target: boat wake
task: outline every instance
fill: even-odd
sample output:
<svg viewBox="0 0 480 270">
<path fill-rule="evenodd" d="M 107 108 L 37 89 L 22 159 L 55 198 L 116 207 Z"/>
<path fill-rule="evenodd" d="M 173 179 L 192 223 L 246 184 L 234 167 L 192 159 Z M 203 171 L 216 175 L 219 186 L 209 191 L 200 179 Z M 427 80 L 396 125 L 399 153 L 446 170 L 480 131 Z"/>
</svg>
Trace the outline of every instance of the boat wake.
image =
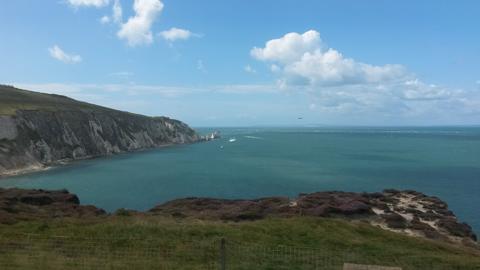
<svg viewBox="0 0 480 270">
<path fill-rule="evenodd" d="M 264 138 L 255 136 L 244 136 L 245 138 L 252 139 L 260 140 L 264 140 Z"/>
</svg>

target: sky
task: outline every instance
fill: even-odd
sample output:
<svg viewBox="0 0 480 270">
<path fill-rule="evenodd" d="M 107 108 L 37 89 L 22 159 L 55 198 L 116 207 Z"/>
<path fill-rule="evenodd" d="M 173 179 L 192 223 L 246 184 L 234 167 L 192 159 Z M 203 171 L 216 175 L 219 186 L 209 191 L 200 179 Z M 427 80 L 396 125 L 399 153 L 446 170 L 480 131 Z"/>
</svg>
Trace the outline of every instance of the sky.
<svg viewBox="0 0 480 270">
<path fill-rule="evenodd" d="M 17 0 L 1 2 L 0 7 L 0 83 L 40 92 L 61 94 L 81 100 L 122 110 L 154 116 L 162 115 L 182 120 L 193 126 L 272 126 L 363 125 L 367 126 L 422 125 L 480 125 L 480 1 L 406 0 L 402 1 L 360 0 L 356 1 L 334 0 L 263 0 L 259 1 L 229 0 Z"/>
</svg>

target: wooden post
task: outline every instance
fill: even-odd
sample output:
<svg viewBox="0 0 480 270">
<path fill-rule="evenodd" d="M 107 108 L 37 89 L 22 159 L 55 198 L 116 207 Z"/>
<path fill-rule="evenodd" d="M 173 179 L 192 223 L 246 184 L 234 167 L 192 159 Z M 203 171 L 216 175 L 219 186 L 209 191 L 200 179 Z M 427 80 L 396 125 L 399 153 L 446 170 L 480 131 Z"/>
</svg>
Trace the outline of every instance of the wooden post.
<svg viewBox="0 0 480 270">
<path fill-rule="evenodd" d="M 226 270 L 226 242 L 225 238 L 222 238 L 220 244 L 220 270 Z"/>
</svg>

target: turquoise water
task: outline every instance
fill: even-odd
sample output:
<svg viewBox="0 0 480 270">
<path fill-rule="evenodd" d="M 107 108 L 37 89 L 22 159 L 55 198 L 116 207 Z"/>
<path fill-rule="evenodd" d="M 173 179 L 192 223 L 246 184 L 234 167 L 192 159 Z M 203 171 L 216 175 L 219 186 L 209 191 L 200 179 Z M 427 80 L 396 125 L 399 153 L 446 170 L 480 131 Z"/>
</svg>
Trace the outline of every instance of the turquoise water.
<svg viewBox="0 0 480 270">
<path fill-rule="evenodd" d="M 379 191 L 386 188 L 413 189 L 438 196 L 447 201 L 455 213 L 463 220 L 474 226 L 476 231 L 480 232 L 480 129 L 476 127 L 430 128 L 221 128 L 224 137 L 218 141 L 182 146 L 178 146 L 106 158 L 84 161 L 38 173 L 1 180 L 0 187 L 13 187 L 54 189 L 65 188 L 79 195 L 82 203 L 95 205 L 110 211 L 123 207 L 141 210 L 149 209 L 158 203 L 180 197 L 195 196 L 204 196 L 228 198 L 251 198 L 274 195 L 294 196 L 301 192 L 311 192 L 324 190 Z M 238 140 L 232 143 L 228 142 L 229 137 L 234 137 Z M 199 129 L 205 132 L 214 129 Z"/>
</svg>

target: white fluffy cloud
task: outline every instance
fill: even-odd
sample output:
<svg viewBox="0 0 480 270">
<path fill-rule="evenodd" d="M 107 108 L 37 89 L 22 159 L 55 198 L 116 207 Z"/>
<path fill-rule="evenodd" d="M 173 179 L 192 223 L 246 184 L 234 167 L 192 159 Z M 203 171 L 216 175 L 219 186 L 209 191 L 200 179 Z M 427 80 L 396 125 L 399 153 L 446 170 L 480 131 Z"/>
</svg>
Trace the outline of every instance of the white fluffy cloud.
<svg viewBox="0 0 480 270">
<path fill-rule="evenodd" d="M 173 42 L 179 40 L 186 40 L 190 38 L 195 35 L 191 31 L 184 29 L 176 28 L 174 27 L 170 29 L 165 31 L 160 32 L 159 35 L 164 39 L 170 42 Z"/>
<path fill-rule="evenodd" d="M 130 46 L 134 46 L 153 43 L 152 33 L 151 29 L 152 25 L 157 17 L 163 9 L 164 5 L 160 0 L 134 0 L 133 8 L 135 12 L 134 16 L 129 18 L 127 22 L 121 25 L 121 27 L 117 34 L 120 39 L 125 39 Z"/>
<path fill-rule="evenodd" d="M 99 20 L 101 24 L 107 24 L 114 23 L 120 25 L 120 28 L 117 33 L 118 38 L 126 40 L 129 46 L 147 45 L 153 42 L 152 26 L 158 16 L 162 11 L 164 7 L 162 0 L 134 0 L 133 5 L 134 15 L 129 18 L 126 22 L 123 22 L 123 10 L 119 0 L 113 0 L 112 10 L 112 14 L 103 16 Z M 201 37 L 201 35 L 193 33 L 186 29 L 173 27 L 157 34 L 168 42 L 172 43 L 178 40 L 186 40 L 192 37 Z M 83 6 L 87 6 L 101 7 L 106 6 L 112 1 L 108 0 L 67 0 L 69 4 L 75 7 Z"/>
<path fill-rule="evenodd" d="M 256 47 L 251 50 L 251 55 L 258 60 L 266 62 L 273 63 L 272 69 L 281 73 L 282 79 L 286 84 L 319 86 L 326 85 L 339 85 L 373 83 L 380 83 L 395 80 L 406 76 L 405 69 L 400 65 L 392 65 L 376 66 L 359 62 L 349 58 L 345 58 L 341 53 L 334 49 L 326 47 L 323 43 L 318 32 L 311 30 L 302 34 L 296 33 L 289 33 L 278 39 L 274 39 L 267 42 L 264 48 L 258 48 Z"/>
<path fill-rule="evenodd" d="M 72 54 L 69 54 L 63 51 L 59 46 L 55 45 L 52 47 L 51 47 L 48 49 L 51 56 L 52 57 L 56 59 L 65 63 L 69 63 L 73 64 L 81 62 L 82 60 L 81 56 Z"/>
<path fill-rule="evenodd" d="M 294 33 L 289 33 L 278 39 L 274 39 L 267 42 L 264 48 L 258 48 L 256 47 L 251 50 L 251 55 L 259 60 L 266 61 L 271 61 L 286 64 L 297 61 L 307 52 L 314 51 L 321 48 L 321 43 L 320 34 L 313 29 L 302 34 Z"/>
<path fill-rule="evenodd" d="M 83 6 L 88 7 L 103 7 L 109 4 L 110 0 L 67 0 L 67 1 L 71 6 L 75 7 L 79 7 Z"/>
<path fill-rule="evenodd" d="M 344 56 L 338 51 L 327 46 L 320 37 L 320 33 L 312 30 L 302 33 L 289 33 L 279 38 L 267 41 L 263 47 L 254 47 L 250 52 L 252 57 L 269 65 L 270 71 L 278 77 L 277 84 L 278 88 L 288 91 L 306 92 L 310 97 L 310 109 L 323 113 L 343 114 L 351 116 L 361 115 L 397 119 L 405 118 L 416 119 L 420 116 L 441 119 L 448 119 L 453 116 L 461 119 L 463 115 L 477 113 L 474 106 L 480 102 L 480 96 L 471 90 L 457 89 L 426 83 L 402 66 L 394 64 L 376 65 L 360 62 Z"/>
</svg>

